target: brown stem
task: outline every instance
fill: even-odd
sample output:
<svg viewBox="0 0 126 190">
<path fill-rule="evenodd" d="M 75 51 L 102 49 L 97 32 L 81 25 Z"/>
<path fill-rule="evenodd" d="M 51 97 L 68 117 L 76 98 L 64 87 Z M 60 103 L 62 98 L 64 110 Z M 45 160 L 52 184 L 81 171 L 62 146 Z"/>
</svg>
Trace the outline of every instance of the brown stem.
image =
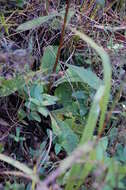
<svg viewBox="0 0 126 190">
<path fill-rule="evenodd" d="M 57 69 L 58 62 L 60 55 L 61 50 L 63 42 L 63 41 L 65 30 L 67 19 L 69 9 L 70 1 L 71 0 L 66 0 L 66 8 L 65 13 L 64 20 L 62 28 L 61 36 L 60 40 L 60 44 L 58 50 L 55 63 L 53 69 L 53 73 L 57 72 L 56 71 L 56 67 Z"/>
<path fill-rule="evenodd" d="M 70 5 L 70 0 L 66 0 L 66 6 L 64 19 L 62 27 L 61 35 L 60 42 L 57 53 L 56 59 L 53 69 L 52 73 L 53 71 L 53 75 L 56 71 L 56 67 L 57 69 L 58 62 L 60 55 L 63 42 L 65 31 L 67 19 L 68 14 Z M 49 91 L 50 91 L 52 84 L 52 82 L 50 82 L 49 87 Z"/>
</svg>

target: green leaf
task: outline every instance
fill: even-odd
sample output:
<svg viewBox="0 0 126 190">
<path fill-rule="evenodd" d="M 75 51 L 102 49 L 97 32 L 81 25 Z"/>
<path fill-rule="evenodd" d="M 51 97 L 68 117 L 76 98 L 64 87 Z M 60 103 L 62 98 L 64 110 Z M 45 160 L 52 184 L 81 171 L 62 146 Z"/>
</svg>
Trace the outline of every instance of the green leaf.
<svg viewBox="0 0 126 190">
<path fill-rule="evenodd" d="M 38 101 L 42 101 L 43 97 L 42 95 L 43 91 L 43 85 L 41 83 L 35 82 L 34 84 L 29 87 L 30 92 L 30 96 L 33 98 L 37 99 Z M 25 89 L 26 92 L 29 96 L 29 93 L 27 89 Z"/>
<path fill-rule="evenodd" d="M 53 115 L 50 114 L 51 122 L 51 126 L 54 134 L 57 136 L 61 135 L 61 130 L 58 123 L 56 119 Z"/>
<path fill-rule="evenodd" d="M 58 99 L 56 96 L 52 96 L 48 94 L 43 94 L 43 99 L 42 104 L 43 106 L 47 106 L 57 104 L 55 103 L 59 100 Z"/>
<path fill-rule="evenodd" d="M 108 138 L 106 137 L 104 137 L 100 139 L 98 145 L 101 146 L 102 150 L 105 152 L 107 148 L 108 144 Z"/>
<path fill-rule="evenodd" d="M 29 101 L 27 101 L 26 103 L 25 101 L 25 106 L 32 111 L 36 111 L 36 104 L 33 103 Z"/>
<path fill-rule="evenodd" d="M 118 160 L 122 162 L 126 162 L 126 147 L 123 147 L 122 144 L 117 144 L 116 148 L 116 152 L 115 156 L 117 159 Z"/>
<path fill-rule="evenodd" d="M 0 21 L 3 28 L 4 26 L 4 29 L 7 35 L 9 35 L 8 29 L 8 25 L 6 24 L 6 20 L 4 14 L 3 13 L 1 14 L 0 12 Z"/>
<path fill-rule="evenodd" d="M 40 101 L 42 101 L 42 98 L 43 88 L 42 84 L 37 84 L 39 83 L 35 84 L 34 92 L 33 93 L 33 97 Z"/>
<path fill-rule="evenodd" d="M 38 106 L 42 105 L 40 104 L 41 102 L 35 98 L 29 98 L 29 102 L 30 102 Z"/>
<path fill-rule="evenodd" d="M 16 0 L 18 8 L 19 6 L 21 9 L 26 2 L 25 0 Z"/>
<path fill-rule="evenodd" d="M 76 118 L 77 117 L 73 117 L 70 119 L 65 119 L 65 123 L 66 121 L 70 127 L 72 124 L 72 129 L 76 134 L 80 136 L 82 134 L 83 128 L 83 122 L 82 124 L 80 120 L 79 122 L 79 118 L 77 123 Z"/>
<path fill-rule="evenodd" d="M 90 70 L 89 69 L 85 69 L 82 67 L 75 66 L 71 65 L 68 65 L 69 68 L 68 68 L 66 72 L 67 72 L 67 75 L 66 75 L 57 81 L 55 83 L 56 86 L 62 83 L 71 81 L 72 82 L 80 82 L 88 84 L 89 86 L 96 90 L 100 87 L 99 86 L 103 84 L 102 80 L 97 77 L 97 75 Z"/>
<path fill-rule="evenodd" d="M 69 154 L 77 147 L 79 140 L 77 136 L 73 131 L 68 124 L 68 123 L 65 122 L 58 119 L 56 119 L 56 121 L 59 127 L 60 133 L 57 135 L 57 131 L 56 134 L 54 130 L 54 132 L 57 136 L 58 138 L 58 144 L 62 145 L 60 146 L 63 147 L 68 154 Z"/>
<path fill-rule="evenodd" d="M 98 89 L 99 87 L 102 83 L 102 82 L 96 75 L 96 74 L 91 71 L 87 69 L 82 68 L 84 67 L 79 67 L 71 65 L 69 65 L 69 67 L 72 73 L 75 73 L 75 76 L 77 73 L 77 76 L 82 80 L 80 81 L 86 83 L 94 89 Z"/>
<path fill-rule="evenodd" d="M 30 105 L 32 103 L 40 107 L 43 106 L 47 106 L 56 104 L 56 101 L 59 99 L 57 97 L 46 94 L 43 94 L 43 99 L 42 100 L 38 100 L 35 96 L 35 98 L 30 97 L 29 100 Z"/>
<path fill-rule="evenodd" d="M 72 103 L 72 91 L 70 85 L 67 83 L 65 83 L 56 88 L 55 93 L 55 94 L 59 99 L 64 106 L 65 107 L 66 106 L 70 106 Z"/>
<path fill-rule="evenodd" d="M 35 120 L 39 122 L 41 122 L 41 118 L 37 112 L 31 112 L 30 115 L 31 119 Z"/>
<path fill-rule="evenodd" d="M 126 161 L 126 144 L 123 150 L 123 154 L 122 156 L 124 160 L 125 161 Z"/>
<path fill-rule="evenodd" d="M 84 99 L 84 100 L 88 98 L 88 96 L 84 94 L 84 91 L 76 91 L 72 93 L 72 96 L 77 99 Z"/>
<path fill-rule="evenodd" d="M 79 141 L 77 136 L 72 130 L 66 123 L 62 122 L 61 127 L 62 132 L 62 136 L 59 137 L 59 142 L 61 145 L 69 155 L 77 146 Z"/>
<path fill-rule="evenodd" d="M 57 50 L 58 50 L 58 46 L 47 46 L 45 49 L 44 54 L 41 60 L 41 67 L 42 71 L 46 74 L 48 74 L 52 73 L 52 70 L 56 60 Z M 58 64 L 57 71 L 60 70 L 60 66 Z"/>
<path fill-rule="evenodd" d="M 4 150 L 4 146 L 1 142 L 0 144 L 0 152 L 1 154 Z"/>
<path fill-rule="evenodd" d="M 18 112 L 18 117 L 21 121 L 22 120 L 26 117 L 26 112 L 21 108 Z"/>
<path fill-rule="evenodd" d="M 55 146 L 55 151 L 56 155 L 58 155 L 62 148 L 60 144 L 56 143 Z"/>
<path fill-rule="evenodd" d="M 87 100 L 88 96 L 82 91 L 76 91 L 72 93 L 72 90 L 70 84 L 65 82 L 66 83 L 61 84 L 57 87 L 55 91 L 55 95 L 59 98 L 59 100 L 63 106 L 63 109 L 59 111 L 61 111 L 64 112 L 65 110 L 65 114 L 69 114 L 76 115 L 81 114 L 81 116 L 85 115 L 87 112 L 88 107 L 87 104 Z"/>
<path fill-rule="evenodd" d="M 97 159 L 98 161 L 102 161 L 104 157 L 104 151 L 100 145 L 98 147 L 97 145 L 96 151 Z"/>
<path fill-rule="evenodd" d="M 72 128 L 72 126 L 70 127 L 68 124 L 68 123 L 62 121 L 56 118 L 54 118 L 51 114 L 52 128 L 54 133 L 57 137 L 58 138 L 58 142 L 57 143 L 61 145 L 61 147 L 65 149 L 65 151 L 69 154 L 77 147 L 79 140 L 77 136 L 73 131 L 71 128 Z"/>
<path fill-rule="evenodd" d="M 38 110 L 38 112 L 42 114 L 43 116 L 47 117 L 49 114 L 49 110 L 48 112 L 47 108 L 43 107 L 39 107 Z"/>
<path fill-rule="evenodd" d="M 96 2 L 99 6 L 100 4 L 100 7 L 104 8 L 105 6 L 105 0 L 96 0 Z"/>
<path fill-rule="evenodd" d="M 47 22 L 56 17 L 57 16 L 58 16 L 63 19 L 64 17 L 65 12 L 64 10 L 62 11 L 58 13 L 59 12 L 51 13 L 50 15 L 46 16 L 39 17 L 35 19 L 28 21 L 18 26 L 19 27 L 15 30 L 18 31 L 24 31 L 37 28 L 38 27 L 39 27 L 46 22 Z M 74 15 L 75 11 L 71 9 L 70 8 L 67 20 L 67 24 L 68 23 L 73 15 Z"/>
<path fill-rule="evenodd" d="M 23 78 L 24 77 L 18 76 L 14 78 L 13 79 L 7 80 L 1 77 L 0 80 L 0 97 L 7 96 L 22 88 L 23 88 L 24 84 L 25 86 L 25 82 Z"/>
<path fill-rule="evenodd" d="M 47 16 L 45 16 L 39 17 L 30 21 L 28 21 L 18 26 L 19 27 L 15 30 L 18 31 L 24 31 L 32 29 L 34 29 L 40 26 L 46 22 L 47 22 L 51 19 L 58 15 L 58 13 L 53 13 Z"/>
</svg>

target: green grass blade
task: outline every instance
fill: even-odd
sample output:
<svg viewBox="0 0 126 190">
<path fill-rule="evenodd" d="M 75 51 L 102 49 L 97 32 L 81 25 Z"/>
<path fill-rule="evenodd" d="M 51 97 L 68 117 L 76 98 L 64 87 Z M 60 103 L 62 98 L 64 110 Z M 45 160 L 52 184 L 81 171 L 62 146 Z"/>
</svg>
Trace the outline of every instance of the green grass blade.
<svg viewBox="0 0 126 190">
<path fill-rule="evenodd" d="M 104 76 L 104 92 L 100 101 L 100 107 L 101 113 L 99 125 L 99 131 L 103 130 L 102 129 L 105 118 L 105 113 L 107 109 L 107 103 L 108 105 L 110 91 L 111 85 L 111 69 L 110 60 L 108 55 L 103 48 L 99 46 L 90 38 L 86 35 L 80 32 L 75 29 L 71 28 L 72 31 L 83 40 L 89 44 L 98 54 L 101 57 L 103 66 Z M 85 135 L 85 131 L 88 132 L 85 130 L 89 130 L 86 128 L 90 127 L 89 128 L 94 124 L 88 125 L 89 121 L 91 123 L 90 119 L 88 119 L 88 121 L 84 131 L 83 136 Z M 83 143 L 82 139 L 81 142 Z M 90 140 L 90 139 L 91 138 L 87 139 Z M 89 115 L 91 118 L 90 114 Z M 91 115 L 93 116 L 92 113 Z M 83 139 L 83 137 L 81 138 Z"/>
<path fill-rule="evenodd" d="M 91 108 L 86 126 L 85 126 L 83 134 L 81 139 L 80 144 L 83 144 L 92 139 L 93 135 L 94 129 L 95 128 L 99 113 L 101 111 L 99 126 L 99 131 L 103 130 L 102 129 L 105 118 L 105 114 L 107 109 L 107 103 L 108 105 L 110 91 L 111 85 L 111 69 L 109 57 L 102 47 L 100 47 L 90 38 L 87 35 L 83 34 L 75 29 L 71 28 L 72 31 L 83 40 L 86 42 L 98 53 L 102 60 L 104 73 L 104 86 L 101 86 L 97 92 L 95 97 Z M 67 185 L 66 186 L 65 190 L 72 190 L 76 185 L 76 189 L 79 189 L 80 185 L 82 184 L 84 179 L 89 173 L 93 166 L 89 163 L 87 162 L 84 167 L 80 167 L 80 165 L 74 165 L 71 170 Z M 76 181 L 74 180 L 72 183 L 72 179 L 73 173 L 77 180 L 77 176 L 80 176 L 80 180 Z"/>
</svg>

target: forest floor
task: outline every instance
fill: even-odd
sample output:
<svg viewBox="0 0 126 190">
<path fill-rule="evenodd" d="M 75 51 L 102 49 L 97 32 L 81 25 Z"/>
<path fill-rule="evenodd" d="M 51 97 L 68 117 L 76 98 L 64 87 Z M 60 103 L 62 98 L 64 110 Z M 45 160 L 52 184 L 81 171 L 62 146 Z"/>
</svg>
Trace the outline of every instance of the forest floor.
<svg viewBox="0 0 126 190">
<path fill-rule="evenodd" d="M 61 143 L 62 139 L 58 139 L 52 129 L 52 119 L 48 113 L 57 114 L 57 118 L 68 124 L 74 121 L 78 128 L 71 126 L 74 133 L 80 138 L 82 131 L 82 126 L 86 123 L 92 100 L 93 100 L 95 89 L 79 84 L 74 84 L 70 81 L 69 84 L 57 85 L 59 81 L 64 75 L 68 67 L 68 64 L 83 68 L 94 73 L 101 81 L 103 78 L 103 70 L 100 58 L 92 48 L 76 36 L 70 31 L 69 27 L 75 28 L 86 34 L 94 40 L 98 45 L 103 47 L 110 57 L 111 66 L 112 70 L 111 91 L 106 118 L 105 128 L 101 136 L 107 137 L 109 142 L 107 149 L 108 154 L 122 164 L 126 164 L 126 75 L 126 9 L 125 0 L 123 5 L 116 2 L 107 0 L 105 5 L 91 1 L 86 0 L 82 7 L 82 2 L 71 0 L 69 11 L 68 22 L 66 27 L 60 54 L 59 59 L 59 69 L 56 73 L 50 72 L 50 61 L 55 62 L 55 58 L 49 53 L 54 51 L 54 55 L 57 50 L 61 41 L 61 35 L 63 19 L 58 15 L 47 20 L 47 22 L 40 21 L 31 24 L 21 25 L 28 21 L 42 17 L 48 17 L 53 14 L 60 14 L 64 16 L 64 12 L 60 13 L 66 6 L 65 1 L 43 1 L 39 0 L 23 1 L 0 1 L 0 95 L 0 153 L 24 163 L 31 168 L 38 166 L 38 171 L 44 180 L 49 173 L 55 170 L 58 166 L 60 161 L 67 157 L 69 151 L 74 149 L 66 143 L 66 147 Z M 12 172 L 17 170 L 6 162 L 0 161 L 0 189 L 17 189 L 34 189 L 29 180 L 20 175 Z M 88 175 L 84 183 L 84 189 L 94 189 L 93 179 L 92 175 Z M 43 94 L 45 104 L 40 108 L 37 102 L 41 95 L 40 90 Z M 58 187 L 52 187 L 54 190 L 60 186 L 63 190 L 65 182 L 59 182 Z M 80 109 L 78 109 L 76 103 L 76 97 L 78 99 Z M 40 89 L 40 77 L 44 88 Z M 91 86 L 93 86 L 93 76 L 91 76 Z M 84 96 L 82 99 L 82 92 L 84 89 Z M 32 103 L 39 107 L 31 106 Z M 58 103 L 56 97 L 60 99 Z M 52 87 L 48 88 L 51 83 Z M 98 134 L 96 129 L 95 135 Z M 48 64 L 43 66 L 43 63 Z M 84 106 L 82 101 L 85 102 Z"/>
</svg>

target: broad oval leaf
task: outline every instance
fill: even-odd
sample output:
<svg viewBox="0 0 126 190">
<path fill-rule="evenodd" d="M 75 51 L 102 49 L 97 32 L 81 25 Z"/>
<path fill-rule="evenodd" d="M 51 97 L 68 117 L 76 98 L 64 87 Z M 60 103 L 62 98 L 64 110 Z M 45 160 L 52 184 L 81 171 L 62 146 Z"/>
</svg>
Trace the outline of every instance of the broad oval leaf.
<svg viewBox="0 0 126 190">
<path fill-rule="evenodd" d="M 73 127 L 71 126 L 69 126 L 68 123 L 65 122 L 60 120 L 61 119 L 55 118 L 51 116 L 52 126 L 53 131 L 54 133 L 58 138 L 58 144 L 60 144 L 62 148 L 64 148 L 65 151 L 69 154 L 76 148 L 79 142 L 78 136 L 75 134 L 71 128 Z"/>
<path fill-rule="evenodd" d="M 66 72 L 67 72 L 67 75 L 66 75 L 62 78 L 55 82 L 55 84 L 56 86 L 62 83 L 71 81 L 72 82 L 81 82 L 86 83 L 91 87 L 96 90 L 100 87 L 99 86 L 103 84 L 103 81 L 99 78 L 98 78 L 96 74 L 91 71 L 92 70 L 85 69 L 82 67 L 80 67 L 72 65 L 68 65 L 69 68 L 68 68 Z"/>
<path fill-rule="evenodd" d="M 44 54 L 41 60 L 41 67 L 42 71 L 46 74 L 48 74 L 52 73 L 53 67 L 55 63 L 56 59 L 57 52 L 58 48 L 58 46 L 47 46 L 45 49 Z M 57 71 L 60 70 L 60 66 L 58 64 Z"/>
</svg>

